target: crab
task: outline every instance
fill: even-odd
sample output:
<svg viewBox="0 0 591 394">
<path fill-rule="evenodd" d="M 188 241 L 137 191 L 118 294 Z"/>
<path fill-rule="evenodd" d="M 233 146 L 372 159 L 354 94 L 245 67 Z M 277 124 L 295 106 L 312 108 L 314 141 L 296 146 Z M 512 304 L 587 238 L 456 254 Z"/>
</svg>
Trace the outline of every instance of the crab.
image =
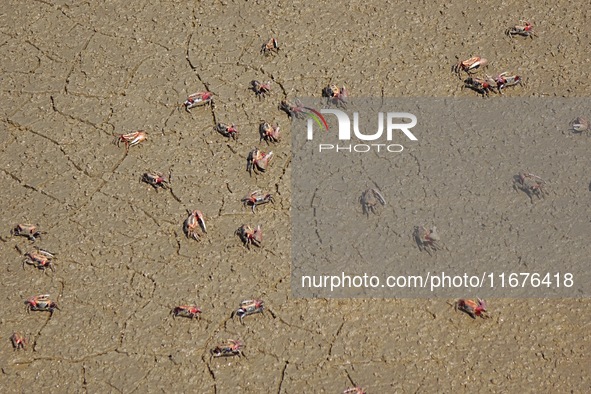
<svg viewBox="0 0 591 394">
<path fill-rule="evenodd" d="M 488 60 L 479 56 L 475 56 L 463 61 L 459 61 L 454 65 L 452 66 L 451 70 L 459 76 L 463 70 L 465 73 L 470 74 L 475 70 L 479 68 L 485 68 L 488 64 Z"/>
<path fill-rule="evenodd" d="M 261 225 L 259 225 L 254 229 L 248 225 L 243 225 L 235 231 L 235 234 L 238 235 L 246 247 L 250 249 L 250 244 L 260 247 L 262 240 L 262 236 L 263 236 L 262 232 Z"/>
<path fill-rule="evenodd" d="M 23 269 L 26 264 L 32 265 L 41 270 L 44 271 L 48 268 L 55 272 L 55 269 L 53 265 L 52 261 L 55 256 L 51 253 L 45 250 L 37 248 L 37 249 L 27 252 L 23 261 Z"/>
<path fill-rule="evenodd" d="M 170 178 L 170 174 L 168 180 L 164 177 L 162 173 L 156 172 L 147 172 L 142 175 L 141 180 L 142 181 L 152 186 L 156 191 L 159 188 L 166 189 L 170 188 L 169 184 Z"/>
<path fill-rule="evenodd" d="M 383 207 L 386 203 L 384 198 L 380 192 L 377 189 L 371 188 L 363 192 L 359 200 L 362 206 L 363 212 L 365 214 L 369 217 L 369 212 L 376 214 L 376 209 L 379 202 Z"/>
<path fill-rule="evenodd" d="M 33 296 L 29 298 L 25 301 L 27 311 L 48 311 L 52 315 L 55 309 L 60 309 L 56 303 L 50 299 L 50 294 L 45 294 L 43 295 Z"/>
<path fill-rule="evenodd" d="M 198 227 L 202 229 L 203 233 L 207 233 L 206 225 L 205 223 L 204 216 L 201 211 L 197 210 L 191 211 L 187 209 L 188 216 L 184 223 L 183 230 L 187 238 L 191 238 L 195 240 L 200 240 L 200 236 L 197 231 Z"/>
<path fill-rule="evenodd" d="M 25 337 L 18 333 L 14 332 L 10 338 L 12 344 L 15 351 L 21 349 L 26 350 L 27 341 Z"/>
<path fill-rule="evenodd" d="M 476 301 L 468 299 L 460 299 L 454 303 L 454 308 L 456 311 L 459 310 L 466 313 L 475 320 L 477 316 L 482 318 L 486 318 L 489 316 L 486 314 L 487 310 L 487 306 L 486 301 L 479 298 Z"/>
<path fill-rule="evenodd" d="M 241 356 L 242 354 L 243 343 L 239 340 L 229 339 L 225 344 L 221 344 L 216 346 L 215 348 L 211 350 L 211 358 L 224 357 Z"/>
<path fill-rule="evenodd" d="M 489 92 L 494 92 L 494 89 L 497 85 L 496 81 L 489 78 L 485 79 L 474 77 L 468 77 L 464 82 L 464 86 L 473 90 L 479 93 L 483 96 L 489 96 Z"/>
<path fill-rule="evenodd" d="M 243 323 L 243 318 L 250 315 L 258 313 L 263 313 L 264 309 L 264 301 L 257 299 L 252 299 L 250 300 L 245 300 L 241 302 L 239 307 L 232 315 L 232 319 L 235 315 L 239 317 L 241 323 Z"/>
<path fill-rule="evenodd" d="M 234 124 L 228 125 L 224 123 L 218 123 L 214 128 L 216 131 L 226 137 L 231 138 L 236 141 L 238 137 L 238 131 Z"/>
<path fill-rule="evenodd" d="M 267 143 L 272 142 L 279 142 L 280 136 L 280 127 L 278 123 L 275 127 L 265 121 L 264 121 L 259 125 L 260 140 L 264 139 Z"/>
<path fill-rule="evenodd" d="M 209 105 L 212 109 L 214 106 L 213 93 L 208 91 L 204 91 L 202 92 L 198 92 L 190 95 L 183 104 L 187 112 L 190 112 L 191 109 L 195 107 Z"/>
<path fill-rule="evenodd" d="M 255 93 L 258 98 L 264 98 L 269 92 L 270 94 L 271 86 L 271 81 L 264 83 L 259 82 L 259 81 L 254 80 L 252 81 L 251 82 L 251 88 Z"/>
<path fill-rule="evenodd" d="M 534 195 L 538 197 L 538 198 L 542 198 L 545 194 L 544 186 L 545 182 L 542 178 L 534 174 L 522 171 L 518 175 L 514 177 L 514 188 L 524 191 L 532 200 Z"/>
<path fill-rule="evenodd" d="M 279 47 L 278 42 L 276 38 L 270 38 L 267 42 L 262 45 L 261 50 L 261 54 L 267 55 L 272 52 L 278 53 L 279 49 Z"/>
<path fill-rule="evenodd" d="M 305 107 L 303 105 L 299 99 L 296 99 L 293 105 L 290 101 L 282 100 L 278 108 L 283 111 L 287 113 L 290 119 L 295 118 L 293 117 L 300 119 L 304 117 L 304 114 L 308 113 L 308 109 Z"/>
<path fill-rule="evenodd" d="M 514 27 L 507 29 L 505 33 L 513 39 L 513 35 L 518 35 L 526 37 L 529 37 L 533 39 L 536 35 L 533 29 L 533 25 L 529 22 L 524 20 L 520 20 L 520 22 L 524 24 L 522 25 L 515 25 Z"/>
<path fill-rule="evenodd" d="M 273 152 L 272 151 L 268 153 L 262 151 L 255 147 L 249 154 L 247 158 L 247 166 L 246 170 L 252 175 L 253 169 L 256 175 L 259 172 L 265 172 L 273 156 Z"/>
<path fill-rule="evenodd" d="M 147 134 L 144 130 L 140 130 L 126 134 L 121 134 L 114 136 L 116 137 L 114 143 L 119 147 L 120 143 L 124 143 L 127 153 L 129 148 L 133 146 L 137 145 L 143 141 L 147 140 Z"/>
<path fill-rule="evenodd" d="M 356 387 L 351 387 L 346 389 L 341 393 L 344 394 L 366 394 L 366 391 L 362 388 L 358 386 Z"/>
<path fill-rule="evenodd" d="M 41 237 L 42 232 L 38 230 L 37 226 L 32 224 L 17 224 L 11 231 L 12 236 L 26 236 L 29 240 L 34 241 L 38 238 L 42 238 Z"/>
<path fill-rule="evenodd" d="M 589 119 L 584 117 L 576 117 L 570 124 L 572 132 L 573 131 L 581 133 L 586 132 L 591 130 L 591 125 Z"/>
<path fill-rule="evenodd" d="M 348 95 L 348 91 L 344 86 L 339 89 L 337 85 L 333 84 L 325 87 L 322 91 L 322 96 L 327 98 L 328 103 L 332 103 L 336 106 L 345 107 L 347 102 Z"/>
<path fill-rule="evenodd" d="M 181 305 L 183 306 L 178 306 L 174 308 L 171 312 L 172 316 L 176 318 L 177 316 L 186 317 L 191 319 L 195 318 L 199 320 L 202 310 L 197 307 L 198 306 L 192 305 Z"/>
<path fill-rule="evenodd" d="M 495 81 L 499 93 L 502 94 L 502 89 L 520 84 L 522 84 L 523 80 L 521 76 L 515 75 L 511 76 L 507 76 L 508 72 L 504 72 L 493 78 L 487 75 L 487 79 L 491 79 Z"/>
<path fill-rule="evenodd" d="M 252 211 L 254 214 L 256 206 L 265 204 L 269 202 L 274 203 L 274 200 L 271 194 L 267 193 L 262 193 L 259 189 L 250 193 L 240 200 L 242 201 L 244 207 L 251 206 Z"/>
<path fill-rule="evenodd" d="M 439 243 L 440 239 L 435 226 L 429 229 L 421 225 L 419 226 L 415 226 L 414 230 L 413 235 L 418 246 L 421 251 L 427 251 L 430 255 L 432 251 L 436 251 L 440 249 Z"/>
</svg>

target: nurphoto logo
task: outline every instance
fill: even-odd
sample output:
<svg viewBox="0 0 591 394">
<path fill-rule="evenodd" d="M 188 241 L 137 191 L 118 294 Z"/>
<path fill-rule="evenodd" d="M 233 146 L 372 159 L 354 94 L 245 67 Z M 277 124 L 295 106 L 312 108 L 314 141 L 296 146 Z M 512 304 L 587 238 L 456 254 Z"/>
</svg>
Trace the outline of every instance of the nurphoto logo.
<svg viewBox="0 0 591 394">
<path fill-rule="evenodd" d="M 320 109 L 307 112 L 309 116 L 307 120 L 307 140 L 311 142 L 314 138 L 314 123 L 327 132 L 329 131 L 329 126 L 323 115 L 328 114 L 335 115 L 338 122 L 338 141 L 344 143 L 322 143 L 318 145 L 319 152 L 331 151 L 336 152 L 352 152 L 363 153 L 373 151 L 379 152 L 384 151 L 394 153 L 402 152 L 405 148 L 400 144 L 391 142 L 402 134 L 412 142 L 419 139 L 409 130 L 417 125 L 417 117 L 411 113 L 403 112 L 377 112 L 377 131 L 360 130 L 360 112 L 352 112 L 353 121 L 344 110 L 334 109 Z M 350 144 L 353 136 L 358 140 L 368 143 Z"/>
</svg>

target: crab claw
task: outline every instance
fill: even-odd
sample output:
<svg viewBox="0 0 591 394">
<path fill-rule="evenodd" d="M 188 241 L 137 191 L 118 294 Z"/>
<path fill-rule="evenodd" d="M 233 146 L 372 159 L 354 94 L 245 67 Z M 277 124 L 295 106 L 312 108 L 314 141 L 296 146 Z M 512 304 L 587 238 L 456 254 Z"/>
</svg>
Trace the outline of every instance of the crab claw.
<svg viewBox="0 0 591 394">
<path fill-rule="evenodd" d="M 589 131 L 590 127 L 590 123 L 588 119 L 583 117 L 578 117 L 572 121 L 571 124 L 572 130 L 579 132 Z"/>
<path fill-rule="evenodd" d="M 373 191 L 376 197 L 381 204 L 384 205 L 386 204 L 386 202 L 383 196 L 379 191 L 374 189 Z"/>
<path fill-rule="evenodd" d="M 435 226 L 434 225 L 431 229 L 430 233 L 428 236 L 430 240 L 435 241 L 440 241 L 441 239 L 437 232 L 437 230 Z"/>
<path fill-rule="evenodd" d="M 260 244 L 262 241 L 262 237 L 263 237 L 261 225 L 258 225 L 254 231 L 253 234 L 253 240 Z"/>
<path fill-rule="evenodd" d="M 266 169 L 273 156 L 273 152 L 271 151 L 265 155 L 260 159 L 256 162 L 257 167 L 263 172 L 267 170 Z"/>
<path fill-rule="evenodd" d="M 477 307 L 478 314 L 481 312 L 486 312 L 487 310 L 487 304 L 485 300 L 479 298 L 477 299 L 478 303 L 478 309 Z"/>
<path fill-rule="evenodd" d="M 197 220 L 200 226 L 204 233 L 207 233 L 206 225 L 205 223 L 204 216 L 201 211 L 197 210 L 196 209 L 195 213 Z"/>
</svg>

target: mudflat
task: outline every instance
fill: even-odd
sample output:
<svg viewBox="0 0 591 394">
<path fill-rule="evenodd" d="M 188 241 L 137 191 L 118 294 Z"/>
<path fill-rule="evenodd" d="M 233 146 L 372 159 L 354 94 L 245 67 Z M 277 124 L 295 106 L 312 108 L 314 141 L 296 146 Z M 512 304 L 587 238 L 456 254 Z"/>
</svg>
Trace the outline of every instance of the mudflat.
<svg viewBox="0 0 591 394">
<path fill-rule="evenodd" d="M 291 167 L 290 124 L 285 113 L 277 109 L 280 100 L 319 95 L 330 82 L 345 86 L 353 97 L 471 97 L 483 106 L 502 97 L 481 98 L 449 70 L 454 63 L 477 54 L 488 58 L 492 69 L 523 75 L 526 84 L 505 90 L 505 97 L 590 97 L 590 31 L 588 3 L 562 1 L 541 3 L 492 1 L 484 5 L 466 1 L 448 3 L 371 1 L 336 4 L 329 2 L 136 2 L 7 1 L 0 12 L 0 114 L 1 273 L 0 384 L 3 392 L 76 392 L 337 393 L 356 385 L 371 393 L 418 392 L 590 392 L 591 304 L 588 299 L 488 299 L 490 319 L 474 319 L 453 310 L 454 299 L 304 299 L 291 296 L 291 277 Z M 523 141 L 534 141 L 543 133 L 556 133 L 553 145 L 538 154 L 546 158 L 540 171 L 561 179 L 558 185 L 572 190 L 572 201 L 549 197 L 534 206 L 552 211 L 557 205 L 572 204 L 572 214 L 589 219 L 588 135 L 569 132 L 567 123 L 564 130 L 524 131 Z M 539 231 L 540 238 L 564 240 L 557 245 L 566 260 L 589 259 L 580 230 L 556 216 L 556 229 Z M 23 254 L 36 245 L 55 254 L 55 273 L 22 264 Z M 248 175 L 246 158 L 254 146 L 274 152 L 273 162 L 263 175 Z M 186 237 L 182 228 L 188 212 L 198 209 L 204 214 L 208 232 L 198 241 Z M 242 225 L 262 225 L 264 235 L 261 247 L 246 248 L 234 232 Z M 453 163 L 458 138 L 441 138 L 428 163 Z M 211 348 L 235 338 L 244 342 L 243 357 L 211 358 Z M 52 313 L 24 310 L 26 298 L 49 293 L 60 309 Z M 263 298 L 266 312 L 240 319 L 230 317 L 243 299 Z M 240 200 L 257 188 L 274 195 L 274 203 L 259 207 L 254 215 Z M 198 107 L 186 112 L 182 104 L 189 94 L 207 90 L 214 93 L 215 107 Z M 281 124 L 282 140 L 270 147 L 259 139 L 260 121 Z M 30 221 L 44 232 L 36 242 L 10 235 L 11 227 Z M 503 33 L 524 18 L 533 21 L 538 37 L 509 37 Z M 114 143 L 114 136 L 144 129 L 149 139 L 129 149 Z M 139 179 L 150 170 L 170 176 L 171 190 L 153 188 Z M 200 319 L 173 318 L 173 307 L 195 303 L 202 311 Z M 234 141 L 213 130 L 218 121 L 236 125 L 240 137 Z M 252 80 L 271 81 L 271 92 L 260 100 L 249 87 Z M 442 192 L 436 206 L 442 223 L 454 194 Z M 259 49 L 270 37 L 277 37 L 280 52 L 262 56 Z M 10 338 L 15 331 L 28 338 L 27 350 L 12 350 Z M 534 209 L 529 199 L 517 191 L 515 197 L 525 216 Z M 410 182 L 402 182 L 405 196 L 421 195 L 424 190 Z M 418 249 L 409 246 L 400 258 L 411 259 Z M 504 146 L 514 156 L 523 146 Z M 447 223 L 459 233 L 463 223 Z M 464 143 L 480 142 L 477 134 Z M 529 163 L 526 156 L 514 169 Z"/>
</svg>

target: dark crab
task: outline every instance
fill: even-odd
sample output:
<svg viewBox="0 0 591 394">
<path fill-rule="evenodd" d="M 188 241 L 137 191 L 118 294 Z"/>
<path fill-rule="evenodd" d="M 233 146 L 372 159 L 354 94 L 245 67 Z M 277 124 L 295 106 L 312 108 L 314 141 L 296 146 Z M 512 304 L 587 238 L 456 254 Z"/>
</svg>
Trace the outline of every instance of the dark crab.
<svg viewBox="0 0 591 394">
<path fill-rule="evenodd" d="M 260 225 L 253 229 L 250 225 L 243 225 L 235 231 L 235 234 L 238 235 L 246 247 L 250 249 L 251 244 L 259 247 L 261 246 L 263 234 L 262 233 L 262 229 Z"/>
<path fill-rule="evenodd" d="M 232 319 L 235 315 L 239 317 L 241 323 L 243 323 L 243 318 L 250 315 L 258 313 L 263 313 L 264 309 L 264 301 L 257 299 L 251 299 L 249 300 L 245 300 L 241 302 L 239 307 L 232 315 Z"/>
<path fill-rule="evenodd" d="M 271 81 L 264 83 L 259 82 L 259 81 L 255 80 L 251 81 L 251 90 L 253 90 L 258 98 L 260 99 L 265 97 L 266 95 L 270 93 L 271 89 Z"/>
<path fill-rule="evenodd" d="M 162 173 L 156 172 L 147 172 L 142 175 L 140 180 L 152 186 L 156 191 L 160 188 L 165 189 L 169 189 L 170 175 L 167 180 Z"/>
<path fill-rule="evenodd" d="M 533 201 L 533 197 L 543 198 L 546 193 L 544 187 L 546 182 L 540 177 L 531 173 L 525 171 L 521 171 L 518 175 L 514 176 L 514 188 L 525 192 Z"/>
<path fill-rule="evenodd" d="M 226 137 L 231 138 L 236 141 L 238 137 L 238 131 L 236 127 L 233 123 L 230 125 L 223 123 L 218 123 L 214 128 L 217 132 Z"/>
<path fill-rule="evenodd" d="M 387 203 L 382 195 L 377 189 L 371 188 L 363 192 L 359 200 L 362 206 L 363 212 L 365 214 L 368 216 L 370 211 L 375 214 L 379 203 L 383 206 Z"/>
<path fill-rule="evenodd" d="M 271 142 L 275 143 L 279 142 L 280 138 L 280 128 L 279 124 L 272 126 L 269 122 L 264 121 L 260 124 L 259 128 L 260 140 L 264 140 L 268 143 Z"/>
<path fill-rule="evenodd" d="M 50 300 L 50 294 L 45 294 L 43 295 L 33 296 L 29 298 L 25 301 L 27 311 L 46 311 L 51 313 L 52 315 L 55 309 L 60 309 L 54 301 Z"/>
<path fill-rule="evenodd" d="M 242 354 L 243 343 L 239 340 L 229 339 L 225 344 L 221 344 L 216 346 L 215 348 L 211 350 L 211 358 L 241 356 Z"/>
<path fill-rule="evenodd" d="M 252 175 L 252 171 L 254 170 L 255 174 L 265 172 L 273 156 L 273 151 L 267 153 L 262 151 L 255 147 L 249 154 L 247 158 L 247 166 L 246 170 Z"/>
<path fill-rule="evenodd" d="M 310 111 L 305 107 L 303 105 L 299 99 L 295 99 L 294 103 L 284 100 L 280 102 L 279 109 L 287 113 L 289 119 L 296 118 L 300 119 L 305 117 L 305 114 Z"/>
<path fill-rule="evenodd" d="M 182 305 L 174 308 L 171 313 L 175 318 L 181 316 L 179 317 L 184 317 L 192 319 L 199 319 L 202 312 L 203 311 L 196 306 L 194 305 Z"/>
<path fill-rule="evenodd" d="M 420 225 L 421 226 L 415 226 L 413 234 L 416 243 L 421 251 L 427 251 L 430 255 L 432 251 L 436 251 L 440 249 L 439 243 L 440 239 L 435 226 L 431 227 L 430 229 L 424 226 Z"/>
<path fill-rule="evenodd" d="M 23 268 L 25 267 L 25 263 L 31 265 L 43 271 L 49 268 L 50 269 L 55 272 L 55 269 L 53 264 L 54 254 L 53 254 L 46 250 L 37 248 L 26 253 L 23 262 Z"/>
<path fill-rule="evenodd" d="M 252 211 L 254 214 L 256 206 L 265 204 L 270 202 L 274 204 L 274 200 L 271 194 L 267 193 L 262 193 L 261 190 L 257 190 L 250 193 L 241 199 L 244 207 L 251 206 Z"/>
<path fill-rule="evenodd" d="M 37 226 L 32 224 L 17 224 L 11 231 L 12 236 L 26 236 L 29 240 L 34 241 L 38 238 L 42 238 L 41 237 L 42 232 L 38 230 Z"/>
<path fill-rule="evenodd" d="M 347 103 L 348 97 L 348 91 L 344 86 L 340 88 L 336 84 L 332 84 L 322 89 L 322 96 L 327 98 L 328 103 L 332 104 L 338 107 L 345 107 Z"/>
</svg>

